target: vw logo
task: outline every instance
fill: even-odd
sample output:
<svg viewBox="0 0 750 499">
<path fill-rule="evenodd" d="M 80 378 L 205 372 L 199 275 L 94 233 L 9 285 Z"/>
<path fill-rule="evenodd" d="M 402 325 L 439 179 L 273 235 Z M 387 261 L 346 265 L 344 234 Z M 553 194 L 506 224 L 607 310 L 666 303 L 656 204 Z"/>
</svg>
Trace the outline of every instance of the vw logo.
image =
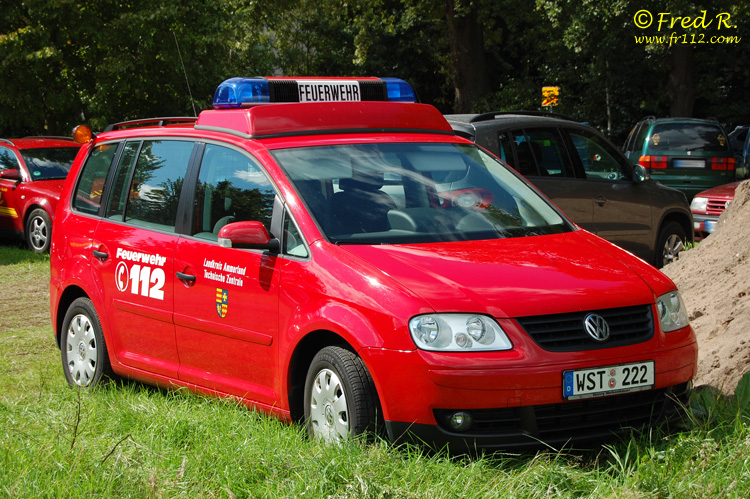
<svg viewBox="0 0 750 499">
<path fill-rule="evenodd" d="M 595 341 L 602 342 L 608 340 L 610 333 L 610 327 L 604 318 L 596 314 L 591 313 L 586 316 L 583 321 L 585 330 Z"/>
</svg>

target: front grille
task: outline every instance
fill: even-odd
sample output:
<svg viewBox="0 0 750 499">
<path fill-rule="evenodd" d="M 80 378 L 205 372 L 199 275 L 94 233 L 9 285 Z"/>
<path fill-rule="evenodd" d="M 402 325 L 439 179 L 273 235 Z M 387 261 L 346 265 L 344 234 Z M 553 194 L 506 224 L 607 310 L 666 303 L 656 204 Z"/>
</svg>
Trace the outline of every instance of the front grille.
<svg viewBox="0 0 750 499">
<path fill-rule="evenodd" d="M 593 339 L 586 331 L 584 327 L 584 319 L 590 312 L 586 311 L 570 313 L 527 317 L 516 319 L 521 326 L 540 347 L 547 351 L 558 352 L 582 351 L 631 345 L 646 341 L 652 338 L 654 333 L 654 324 L 651 305 L 636 306 L 594 311 L 598 315 L 604 318 L 610 326 L 610 336 L 606 341 L 600 342 Z"/>
<path fill-rule="evenodd" d="M 719 200 L 709 199 L 708 201 L 706 210 L 708 214 L 713 215 L 720 215 L 725 209 L 727 204 L 726 200 Z"/>
<path fill-rule="evenodd" d="M 468 437 L 497 437 L 505 440 L 511 445 L 536 440 L 551 444 L 596 439 L 632 429 L 639 429 L 673 419 L 686 404 L 689 396 L 689 384 L 684 384 L 669 388 L 644 391 L 606 397 L 573 401 L 547 405 L 494 409 L 462 410 L 471 414 L 473 423 L 469 430 L 458 433 L 451 429 L 449 422 L 450 416 L 461 409 L 440 409 L 434 411 L 437 423 L 446 431 Z"/>
</svg>

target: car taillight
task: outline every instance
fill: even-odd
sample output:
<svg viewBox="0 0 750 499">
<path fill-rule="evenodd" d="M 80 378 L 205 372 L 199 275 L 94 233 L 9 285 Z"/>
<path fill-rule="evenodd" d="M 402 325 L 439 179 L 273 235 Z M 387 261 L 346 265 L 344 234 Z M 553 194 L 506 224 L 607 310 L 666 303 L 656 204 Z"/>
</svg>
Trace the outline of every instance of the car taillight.
<svg viewBox="0 0 750 499">
<path fill-rule="evenodd" d="M 713 157 L 711 160 L 711 170 L 729 170 L 731 171 L 735 169 L 735 165 L 736 161 L 735 158 Z"/>
<path fill-rule="evenodd" d="M 638 163 L 646 168 L 657 169 L 667 169 L 667 156 L 653 156 L 647 155 L 645 156 L 641 156 Z"/>
</svg>

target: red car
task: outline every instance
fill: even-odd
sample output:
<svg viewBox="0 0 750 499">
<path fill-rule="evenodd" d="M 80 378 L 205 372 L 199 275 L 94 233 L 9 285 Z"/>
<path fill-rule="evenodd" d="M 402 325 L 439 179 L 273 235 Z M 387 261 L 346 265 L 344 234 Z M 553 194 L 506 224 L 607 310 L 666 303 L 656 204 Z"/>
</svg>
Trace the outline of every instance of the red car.
<svg viewBox="0 0 750 499">
<path fill-rule="evenodd" d="M 734 198 L 736 188 L 742 181 L 737 181 L 712 188 L 701 192 L 696 195 L 691 202 L 691 210 L 694 222 L 694 226 L 696 233 L 704 237 L 711 233 L 716 228 L 716 223 L 723 212 L 729 205 Z"/>
<path fill-rule="evenodd" d="M 39 253 L 48 252 L 55 209 L 67 174 L 81 145 L 69 138 L 49 137 L 29 137 L 20 139 L 0 139 L 0 233 L 23 237 L 32 251 Z"/>
<path fill-rule="evenodd" d="M 329 442 L 372 431 L 396 441 L 411 439 L 457 450 L 536 447 L 594 440 L 669 420 L 686 399 L 698 364 L 696 339 L 675 284 L 652 266 L 576 226 L 521 176 L 486 151 L 455 134 L 436 108 L 416 102 L 408 84 L 394 79 L 241 78 L 225 81 L 217 90 L 213 110 L 203 111 L 196 120 L 153 119 L 114 125 L 85 144 L 69 176 L 58 210 L 51 254 L 51 317 L 67 380 L 72 386 L 93 387 L 105 376 L 122 376 L 163 386 L 184 386 L 203 393 L 234 397 L 285 420 L 304 422 L 313 436 Z"/>
</svg>

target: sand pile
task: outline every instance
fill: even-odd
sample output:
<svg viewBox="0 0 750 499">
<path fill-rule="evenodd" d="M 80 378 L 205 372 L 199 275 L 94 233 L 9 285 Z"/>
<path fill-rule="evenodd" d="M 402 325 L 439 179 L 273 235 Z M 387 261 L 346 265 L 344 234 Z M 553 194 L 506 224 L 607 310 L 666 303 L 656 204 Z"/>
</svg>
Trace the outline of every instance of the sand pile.
<svg viewBox="0 0 750 499">
<path fill-rule="evenodd" d="M 695 248 L 682 253 L 678 261 L 666 266 L 663 270 L 677 285 L 686 304 L 699 343 L 699 361 L 696 385 L 710 385 L 721 390 L 726 394 L 732 394 L 743 374 L 750 370 L 750 181 L 744 181 L 736 190 L 735 198 L 719 220 L 717 229 Z"/>
</svg>

